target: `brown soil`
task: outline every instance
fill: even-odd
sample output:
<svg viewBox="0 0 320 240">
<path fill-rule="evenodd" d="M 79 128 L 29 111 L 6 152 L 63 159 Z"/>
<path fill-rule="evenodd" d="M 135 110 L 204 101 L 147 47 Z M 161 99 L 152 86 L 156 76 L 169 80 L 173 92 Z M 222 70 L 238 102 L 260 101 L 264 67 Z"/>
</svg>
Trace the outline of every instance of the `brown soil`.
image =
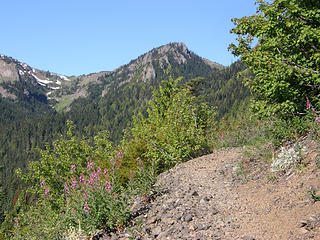
<svg viewBox="0 0 320 240">
<path fill-rule="evenodd" d="M 244 148 L 220 149 L 209 155 L 201 157 L 179 165 L 169 171 L 162 174 L 158 177 L 158 183 L 161 187 L 163 193 L 158 196 L 142 211 L 137 202 L 133 209 L 140 211 L 141 225 L 135 227 L 133 233 L 114 236 L 111 239 L 128 239 L 129 234 L 136 239 L 224 239 L 228 240 L 241 239 L 252 240 L 256 239 L 267 240 L 271 239 L 280 240 L 320 239 L 320 201 L 313 202 L 308 192 L 310 186 L 320 190 L 320 169 L 316 167 L 318 155 L 318 145 L 310 141 L 303 143 L 307 148 L 304 158 L 302 167 L 289 170 L 286 174 L 279 176 L 276 181 L 270 182 L 270 165 L 259 159 L 255 159 L 244 156 Z M 236 171 L 238 164 L 244 165 L 243 169 Z"/>
</svg>

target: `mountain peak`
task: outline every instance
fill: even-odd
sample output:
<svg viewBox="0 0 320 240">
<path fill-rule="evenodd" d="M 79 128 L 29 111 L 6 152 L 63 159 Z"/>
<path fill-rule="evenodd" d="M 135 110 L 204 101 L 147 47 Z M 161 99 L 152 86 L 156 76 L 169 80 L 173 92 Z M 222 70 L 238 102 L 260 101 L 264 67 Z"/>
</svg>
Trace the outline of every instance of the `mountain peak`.
<svg viewBox="0 0 320 240">
<path fill-rule="evenodd" d="M 92 86 L 101 89 L 101 97 L 105 96 L 109 91 L 111 87 L 116 89 L 127 83 L 142 82 L 149 84 L 157 84 L 163 79 L 167 77 L 166 70 L 170 64 L 172 67 L 172 74 L 182 76 L 186 79 L 190 79 L 198 77 L 203 74 L 223 68 L 222 66 L 200 57 L 188 49 L 186 45 L 182 42 L 172 42 L 153 49 L 126 64 L 112 71 L 107 71 L 76 77 L 69 78 L 61 75 L 43 71 L 33 68 L 13 58 L 0 54 L 0 96 L 13 98 L 10 94 L 16 94 L 11 90 L 16 87 L 7 87 L 13 85 L 18 81 L 27 82 L 31 83 L 34 87 L 39 88 L 48 99 L 54 99 L 50 102 L 63 102 L 66 98 L 69 104 L 62 104 L 63 107 L 70 105 L 72 101 L 80 97 L 84 97 L 88 96 L 89 90 Z M 16 92 L 20 92 L 17 88 Z"/>
<path fill-rule="evenodd" d="M 187 53 L 189 51 L 186 45 L 182 42 L 172 42 L 174 43 L 169 43 L 161 46 L 157 48 L 154 48 L 164 52 L 169 52 L 175 50 L 179 50 L 185 53 Z"/>
<path fill-rule="evenodd" d="M 181 42 L 174 42 L 155 48 L 148 52 L 138 57 L 137 59 L 133 60 L 128 64 L 124 65 L 113 71 L 113 74 L 119 74 L 117 73 L 127 72 L 129 79 L 126 81 L 130 81 L 133 79 L 137 72 L 139 72 L 139 79 L 145 82 L 151 79 L 156 77 L 156 73 L 155 68 L 160 67 L 164 72 L 168 65 L 177 65 L 186 64 L 188 60 L 189 60 L 193 57 L 201 58 L 189 50 L 185 44 Z"/>
</svg>

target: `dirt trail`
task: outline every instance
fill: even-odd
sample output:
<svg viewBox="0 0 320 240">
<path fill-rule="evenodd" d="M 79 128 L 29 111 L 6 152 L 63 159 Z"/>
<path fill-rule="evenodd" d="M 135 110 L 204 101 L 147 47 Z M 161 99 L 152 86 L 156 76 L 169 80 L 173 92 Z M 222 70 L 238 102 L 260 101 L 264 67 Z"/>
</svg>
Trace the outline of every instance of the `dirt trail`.
<svg viewBox="0 0 320 240">
<path fill-rule="evenodd" d="M 285 240 L 320 239 L 320 201 L 314 203 L 308 194 L 308 189 L 311 185 L 320 190 L 320 169 L 314 165 L 318 156 L 316 150 L 318 146 L 314 146 L 306 153 L 304 161 L 307 165 L 301 171 L 295 170 L 281 177 L 275 182 L 271 182 L 267 179 L 270 172 L 268 165 L 247 157 L 243 155 L 243 148 L 237 148 L 217 150 L 212 154 L 195 159 L 179 165 L 158 176 L 158 183 L 163 193 L 154 198 L 148 206 L 142 205 L 138 200 L 133 208 L 139 215 L 136 219 L 142 223 L 130 233 L 114 236 L 110 239 L 129 239 L 128 236 L 134 234 L 134 239 L 211 239 L 234 240 L 238 239 L 249 240 Z M 247 173 L 246 180 L 235 173 L 239 163 L 247 163 Z"/>
</svg>

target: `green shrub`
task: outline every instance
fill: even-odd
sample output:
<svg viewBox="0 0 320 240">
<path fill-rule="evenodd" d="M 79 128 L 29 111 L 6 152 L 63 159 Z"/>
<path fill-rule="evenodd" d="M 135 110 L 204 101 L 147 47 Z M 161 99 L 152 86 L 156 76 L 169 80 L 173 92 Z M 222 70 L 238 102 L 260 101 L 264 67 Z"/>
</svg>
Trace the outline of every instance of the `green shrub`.
<svg viewBox="0 0 320 240">
<path fill-rule="evenodd" d="M 159 173 L 168 169 L 179 163 L 200 155 L 209 151 L 209 145 L 207 139 L 207 130 L 211 127 L 214 120 L 214 113 L 203 103 L 199 102 L 197 98 L 192 95 L 190 89 L 186 86 L 179 86 L 178 84 L 181 78 L 174 80 L 170 77 L 168 81 L 163 81 L 158 91 L 153 91 L 153 100 L 149 102 L 149 106 L 147 110 L 147 118 L 141 114 L 135 116 L 133 123 L 133 128 L 127 134 L 122 142 L 126 163 L 128 167 L 135 165 L 135 159 L 139 156 L 148 168 L 154 162 L 156 172 Z"/>
</svg>

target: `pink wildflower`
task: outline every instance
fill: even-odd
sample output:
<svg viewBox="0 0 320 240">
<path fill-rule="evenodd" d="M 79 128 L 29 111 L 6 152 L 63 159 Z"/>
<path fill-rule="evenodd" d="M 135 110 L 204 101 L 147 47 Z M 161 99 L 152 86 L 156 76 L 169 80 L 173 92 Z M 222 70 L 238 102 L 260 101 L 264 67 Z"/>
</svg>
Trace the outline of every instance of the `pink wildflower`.
<svg viewBox="0 0 320 240">
<path fill-rule="evenodd" d="M 109 181 L 106 181 L 104 185 L 107 189 L 108 193 L 110 193 L 111 189 L 111 185 Z"/>
<path fill-rule="evenodd" d="M 46 188 L 44 191 L 44 195 L 47 196 L 49 196 L 50 191 L 49 188 Z"/>
<path fill-rule="evenodd" d="M 90 179 L 92 183 L 96 182 L 99 177 L 99 174 L 98 176 L 97 171 L 96 173 L 95 171 L 91 173 L 90 178 Z"/>
<path fill-rule="evenodd" d="M 91 162 L 88 162 L 87 165 L 87 170 L 88 172 L 92 170 L 94 168 L 94 164 L 91 160 Z"/>
<path fill-rule="evenodd" d="M 69 195 L 70 193 L 69 187 L 66 185 L 64 187 L 64 191 L 67 192 L 65 193 Z"/>
<path fill-rule="evenodd" d="M 19 226 L 19 222 L 16 218 L 14 221 L 16 226 Z"/>
<path fill-rule="evenodd" d="M 74 189 L 77 187 L 78 183 L 79 182 L 75 179 L 73 179 L 72 186 Z"/>
<path fill-rule="evenodd" d="M 84 206 L 84 210 L 86 214 L 88 214 L 90 210 L 90 208 L 88 204 L 85 204 Z"/>
<path fill-rule="evenodd" d="M 306 99 L 307 100 L 306 103 L 306 108 L 308 109 L 312 108 L 311 102 L 309 100 L 307 96 Z"/>
<path fill-rule="evenodd" d="M 41 182 L 41 187 L 45 187 L 45 180 L 43 178 Z"/>
<path fill-rule="evenodd" d="M 121 151 L 120 150 L 117 154 L 117 158 L 120 159 L 124 158 L 123 157 L 123 152 Z"/>
<path fill-rule="evenodd" d="M 88 197 L 85 191 L 83 194 L 83 198 L 86 202 L 88 199 Z"/>
<path fill-rule="evenodd" d="M 79 178 L 79 182 L 82 183 L 86 183 L 86 180 L 84 175 L 83 174 L 82 172 Z"/>
<path fill-rule="evenodd" d="M 316 115 L 315 121 L 320 122 L 320 118 L 317 116 Z"/>
<path fill-rule="evenodd" d="M 71 167 L 71 171 L 70 169 L 71 173 L 75 172 L 76 167 L 75 164 L 72 164 Z"/>
<path fill-rule="evenodd" d="M 94 179 L 90 178 L 87 183 L 90 185 L 93 184 L 93 180 Z"/>
</svg>

